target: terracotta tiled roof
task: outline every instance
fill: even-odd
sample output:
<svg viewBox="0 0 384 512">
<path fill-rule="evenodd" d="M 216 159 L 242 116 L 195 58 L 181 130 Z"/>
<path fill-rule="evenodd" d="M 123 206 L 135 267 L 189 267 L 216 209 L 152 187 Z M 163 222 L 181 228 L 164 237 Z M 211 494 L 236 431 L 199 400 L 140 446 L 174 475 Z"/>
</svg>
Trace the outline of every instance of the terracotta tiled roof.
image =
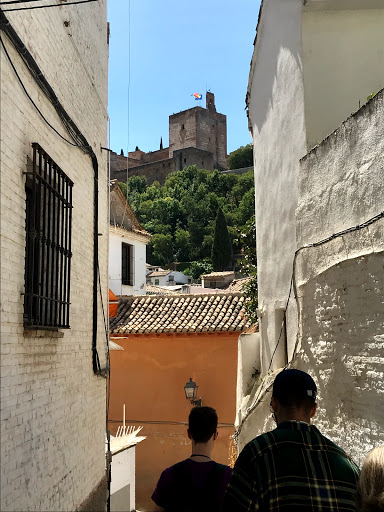
<svg viewBox="0 0 384 512">
<path fill-rule="evenodd" d="M 231 292 L 242 292 L 244 284 L 245 284 L 252 278 L 250 277 L 246 277 L 244 278 L 243 278 L 232 281 L 226 289 L 226 291 Z"/>
<path fill-rule="evenodd" d="M 251 325 L 245 313 L 244 306 L 245 299 L 241 293 L 222 293 L 215 295 L 193 295 L 189 294 L 181 295 L 151 296 L 132 296 L 119 299 L 119 310 L 116 318 L 111 321 L 110 326 L 111 332 L 116 334 L 143 333 L 169 333 L 243 331 Z"/>
<path fill-rule="evenodd" d="M 171 271 L 169 270 L 164 270 L 160 271 L 154 271 L 149 274 L 148 273 L 148 277 L 154 277 L 165 276 L 171 273 Z"/>
<path fill-rule="evenodd" d="M 234 276 L 234 272 L 232 271 L 224 271 L 220 272 L 213 272 L 208 274 L 204 274 L 203 277 L 206 278 L 206 277 L 210 278 L 225 277 Z"/>
<path fill-rule="evenodd" d="M 144 236 L 149 239 L 151 238 L 151 234 L 143 228 L 136 217 L 132 209 L 127 201 L 116 180 L 110 181 L 110 225 L 128 230 Z"/>
<path fill-rule="evenodd" d="M 177 294 L 180 292 L 173 290 L 166 289 L 163 287 L 156 286 L 148 284 L 147 284 L 146 287 L 146 291 L 147 295 L 172 295 Z"/>
</svg>

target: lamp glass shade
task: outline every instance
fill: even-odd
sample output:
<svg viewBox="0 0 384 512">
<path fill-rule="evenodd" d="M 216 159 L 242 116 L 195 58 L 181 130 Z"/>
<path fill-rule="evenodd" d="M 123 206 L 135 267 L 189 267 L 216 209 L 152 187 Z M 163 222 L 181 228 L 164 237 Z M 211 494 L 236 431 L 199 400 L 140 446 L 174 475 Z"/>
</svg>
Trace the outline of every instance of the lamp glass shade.
<svg viewBox="0 0 384 512">
<path fill-rule="evenodd" d="M 195 399 L 197 395 L 197 391 L 198 387 L 194 381 L 190 377 L 189 383 L 188 381 L 184 387 L 186 398 L 190 400 L 194 400 Z"/>
</svg>

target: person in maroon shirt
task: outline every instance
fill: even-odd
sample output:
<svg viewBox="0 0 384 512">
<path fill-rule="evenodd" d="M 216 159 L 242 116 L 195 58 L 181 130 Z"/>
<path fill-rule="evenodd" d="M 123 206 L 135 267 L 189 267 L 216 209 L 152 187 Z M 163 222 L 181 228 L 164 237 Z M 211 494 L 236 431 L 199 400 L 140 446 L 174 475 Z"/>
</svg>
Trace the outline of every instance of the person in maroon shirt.
<svg viewBox="0 0 384 512">
<path fill-rule="evenodd" d="M 210 407 L 195 407 L 190 411 L 189 420 L 188 436 L 192 441 L 192 453 L 189 458 L 166 469 L 162 473 L 152 496 L 155 506 L 154 511 L 179 512 L 216 512 L 220 511 L 222 500 L 232 472 L 231 467 L 214 462 L 211 458 L 211 454 L 218 435 L 217 427 L 218 419 L 216 411 Z"/>
</svg>

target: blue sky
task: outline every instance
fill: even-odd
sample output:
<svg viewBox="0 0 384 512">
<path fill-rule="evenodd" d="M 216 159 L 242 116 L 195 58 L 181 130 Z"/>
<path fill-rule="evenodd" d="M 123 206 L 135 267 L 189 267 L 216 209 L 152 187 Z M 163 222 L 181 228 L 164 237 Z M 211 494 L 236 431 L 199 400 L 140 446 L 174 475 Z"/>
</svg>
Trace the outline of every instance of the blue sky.
<svg viewBox="0 0 384 512">
<path fill-rule="evenodd" d="M 160 139 L 162 135 L 164 147 L 168 145 L 168 115 L 199 105 L 191 96 L 195 91 L 204 95 L 207 87 L 215 94 L 216 109 L 227 116 L 228 152 L 251 141 L 247 126 L 245 107 L 245 98 L 260 0 L 207 0 L 203 2 L 187 2 L 179 0 L 108 0 L 108 17 L 111 31 L 109 65 L 109 114 L 111 121 L 111 148 L 116 152 L 132 150 L 137 146 L 144 151 L 153 151 L 159 149 Z M 128 83 L 129 87 L 129 135 L 128 130 Z M 129 39 L 130 43 L 130 80 L 129 75 Z M 129 3 L 131 29 L 129 32 Z M 205 107 L 205 97 L 201 105 Z"/>
</svg>

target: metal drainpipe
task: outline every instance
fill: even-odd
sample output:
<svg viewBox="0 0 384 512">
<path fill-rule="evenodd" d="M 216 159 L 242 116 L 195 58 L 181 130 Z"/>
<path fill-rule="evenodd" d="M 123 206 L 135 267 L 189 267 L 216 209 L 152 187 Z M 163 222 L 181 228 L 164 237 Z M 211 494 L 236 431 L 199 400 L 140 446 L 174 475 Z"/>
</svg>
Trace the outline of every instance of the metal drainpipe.
<svg viewBox="0 0 384 512">
<path fill-rule="evenodd" d="M 37 84 L 54 107 L 61 120 L 66 128 L 70 127 L 75 134 L 78 140 L 74 140 L 80 149 L 91 157 L 94 173 L 94 244 L 93 267 L 93 322 L 92 345 L 92 354 L 93 370 L 95 374 L 101 375 L 100 364 L 97 349 L 97 292 L 98 270 L 98 160 L 92 148 L 84 136 L 59 101 L 53 89 L 44 76 L 37 63 L 20 38 L 17 33 L 0 7 L 0 28 L 6 34 L 16 50 L 30 71 Z"/>
</svg>

